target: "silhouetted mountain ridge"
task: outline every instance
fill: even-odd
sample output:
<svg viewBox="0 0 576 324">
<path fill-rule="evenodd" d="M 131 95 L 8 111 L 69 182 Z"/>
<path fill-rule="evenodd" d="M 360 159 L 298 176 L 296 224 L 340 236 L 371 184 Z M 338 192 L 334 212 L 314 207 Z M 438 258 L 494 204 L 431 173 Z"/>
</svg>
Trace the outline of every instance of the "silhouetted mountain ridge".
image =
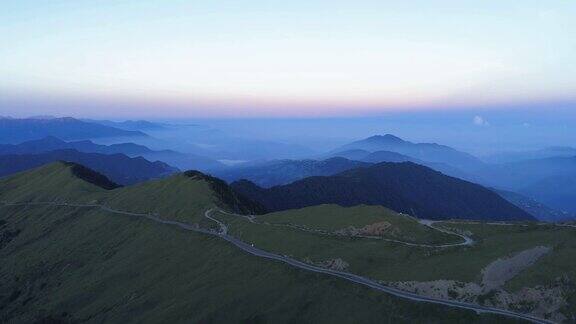
<svg viewBox="0 0 576 324">
<path fill-rule="evenodd" d="M 89 140 L 75 141 L 67 142 L 52 136 L 49 136 L 41 139 L 28 141 L 18 144 L 0 144 L 0 154 L 33 154 L 46 152 L 54 150 L 73 149 L 81 152 L 90 153 L 113 154 L 124 154 L 132 157 L 141 156 L 150 161 L 154 161 L 159 160 L 183 169 L 199 169 L 204 170 L 222 168 L 222 164 L 212 159 L 192 154 L 187 154 L 178 152 L 171 150 L 165 150 L 155 151 L 145 146 L 133 143 L 122 143 L 107 145 L 97 144 Z"/>
<path fill-rule="evenodd" d="M 48 136 L 53 136 L 65 140 L 74 140 L 109 137 L 139 137 L 148 136 L 144 133 L 139 131 L 129 131 L 103 125 L 83 121 L 69 117 L 62 118 L 38 118 L 16 119 L 6 118 L 0 120 L 0 143 L 18 143 L 26 141 L 44 138 Z"/>
<path fill-rule="evenodd" d="M 58 150 L 35 154 L 4 155 L 0 155 L 0 176 L 4 176 L 30 169 L 35 168 L 48 163 L 59 161 L 63 161 L 72 162 L 83 165 L 105 175 L 114 182 L 119 184 L 126 185 L 132 184 L 152 179 L 164 177 L 177 171 L 178 170 L 162 162 L 151 162 L 141 157 L 132 158 L 122 154 L 114 154 L 108 155 L 96 153 L 86 153 L 70 149 L 66 150 Z"/>
<path fill-rule="evenodd" d="M 335 155 L 339 152 L 353 150 L 364 150 L 369 152 L 386 151 L 398 153 L 418 160 L 437 163 L 444 163 L 468 170 L 482 167 L 483 163 L 475 157 L 467 153 L 461 152 L 451 147 L 434 143 L 413 143 L 402 139 L 396 136 L 389 134 L 384 135 L 376 135 L 344 145 L 332 151 L 331 154 Z"/>
<path fill-rule="evenodd" d="M 269 210 L 274 211 L 290 209 L 322 204 L 337 204 L 343 206 L 351 206 L 363 204 L 372 205 L 380 205 L 421 218 L 438 219 L 516 220 L 534 220 L 532 216 L 502 198 L 490 190 L 478 185 L 442 174 L 426 167 L 409 162 L 402 163 L 382 163 L 371 166 L 353 169 L 331 176 L 318 176 L 306 178 L 292 183 L 267 189 L 261 188 L 248 181 L 232 182 L 232 187 L 249 198 L 260 203 Z"/>
</svg>

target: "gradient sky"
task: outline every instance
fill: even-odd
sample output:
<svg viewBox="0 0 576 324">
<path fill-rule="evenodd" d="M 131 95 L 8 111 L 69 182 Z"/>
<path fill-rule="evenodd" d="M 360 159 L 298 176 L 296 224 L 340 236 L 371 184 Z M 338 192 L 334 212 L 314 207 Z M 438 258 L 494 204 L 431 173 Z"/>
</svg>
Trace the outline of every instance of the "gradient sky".
<svg viewBox="0 0 576 324">
<path fill-rule="evenodd" d="M 556 102 L 576 102 L 576 0 L 406 1 L 359 0 L 229 1 L 111 0 L 7 0 L 0 2 L 0 115 L 48 114 L 86 116 L 184 116 L 314 116 L 355 115 L 392 110 L 455 109 L 466 107 L 519 107 L 536 103 L 552 108 Z"/>
</svg>

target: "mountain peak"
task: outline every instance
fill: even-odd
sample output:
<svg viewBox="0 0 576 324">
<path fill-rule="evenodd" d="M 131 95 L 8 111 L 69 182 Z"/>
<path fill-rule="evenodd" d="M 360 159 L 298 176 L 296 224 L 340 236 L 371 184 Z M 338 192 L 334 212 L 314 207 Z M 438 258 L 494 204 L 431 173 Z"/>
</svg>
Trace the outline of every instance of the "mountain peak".
<svg viewBox="0 0 576 324">
<path fill-rule="evenodd" d="M 386 134 L 384 135 L 375 135 L 367 138 L 363 141 L 372 142 L 382 142 L 384 141 L 389 142 L 402 143 L 406 142 L 402 139 L 394 135 L 390 134 Z"/>
<path fill-rule="evenodd" d="M 74 200 L 89 196 L 93 194 L 101 193 L 119 186 L 101 174 L 76 163 L 57 161 L 42 166 L 17 173 L 0 179 L 0 200 L 11 201 L 67 201 Z"/>
</svg>

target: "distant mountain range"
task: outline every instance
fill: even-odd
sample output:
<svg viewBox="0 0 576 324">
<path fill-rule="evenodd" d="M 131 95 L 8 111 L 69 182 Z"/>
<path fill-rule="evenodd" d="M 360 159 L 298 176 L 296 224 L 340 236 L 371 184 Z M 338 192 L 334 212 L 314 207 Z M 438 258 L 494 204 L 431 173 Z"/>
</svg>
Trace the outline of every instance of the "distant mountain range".
<svg viewBox="0 0 576 324">
<path fill-rule="evenodd" d="M 466 170 L 472 170 L 483 166 L 483 162 L 471 155 L 463 152 L 458 151 L 450 147 L 433 143 L 412 143 L 390 134 L 384 135 L 377 135 L 361 140 L 350 143 L 333 150 L 330 154 L 336 155 L 342 152 L 349 154 L 352 149 L 354 154 L 361 154 L 360 150 L 366 151 L 371 153 L 381 151 L 392 152 L 402 154 L 394 156 L 387 152 L 388 158 L 392 158 L 398 160 L 411 158 L 434 163 L 443 163 Z M 368 156 L 364 156 L 362 159 L 369 158 Z M 402 161 L 393 161 L 397 163 Z"/>
<path fill-rule="evenodd" d="M 490 163 L 484 163 L 477 158 L 443 145 L 424 143 L 412 143 L 392 135 L 388 134 L 374 136 L 345 145 L 331 152 L 329 156 L 340 156 L 356 160 L 368 162 L 397 162 L 408 161 L 427 166 L 442 173 L 476 183 L 509 191 L 517 192 L 530 197 L 556 210 L 572 213 L 576 212 L 576 189 L 576 155 L 576 149 L 569 147 L 553 147 L 532 151 L 504 153 L 487 158 Z"/>
<path fill-rule="evenodd" d="M 538 219 L 543 221 L 554 222 L 562 221 L 576 217 L 576 213 L 572 213 L 552 208 L 531 198 L 521 194 L 503 190 L 493 190 L 505 199 Z"/>
<path fill-rule="evenodd" d="M 109 137 L 143 137 L 148 136 L 144 133 L 139 131 L 130 131 L 93 123 L 90 123 L 68 117 L 63 118 L 32 118 L 24 119 L 0 118 L 0 143 L 19 143 L 31 140 L 40 139 L 49 136 L 53 136 L 65 140 L 74 140 Z"/>
<path fill-rule="evenodd" d="M 452 165 L 445 163 L 427 161 L 416 158 L 395 152 L 387 151 L 379 151 L 371 152 L 359 149 L 354 149 L 330 154 L 333 156 L 343 157 L 354 160 L 372 163 L 391 162 L 411 162 L 429 167 L 444 174 L 462 179 L 473 182 L 481 182 L 473 173 L 466 172 Z"/>
<path fill-rule="evenodd" d="M 559 157 L 572 157 L 576 156 L 576 148 L 570 147 L 556 146 L 558 147 L 550 147 L 542 149 L 536 150 L 526 151 L 506 152 L 496 153 L 485 157 L 483 160 L 487 162 L 494 163 L 510 163 L 523 161 L 528 160 L 541 159 Z"/>
<path fill-rule="evenodd" d="M 216 170 L 214 174 L 228 181 L 234 181 L 242 179 L 246 179 L 251 181 L 262 187 L 268 187 L 285 184 L 301 179 L 312 176 L 325 176 L 332 175 L 347 170 L 363 166 L 369 166 L 376 163 L 387 162 L 411 162 L 429 167 L 448 175 L 474 182 L 477 182 L 475 176 L 450 165 L 443 163 L 438 163 L 425 161 L 395 152 L 387 151 L 379 151 L 371 152 L 360 149 L 353 149 L 326 154 L 329 158 L 322 160 L 276 160 L 242 164 L 224 169 Z"/>
<path fill-rule="evenodd" d="M 553 208 L 568 211 L 573 213 L 576 212 L 576 157 L 555 157 L 551 158 L 527 160 L 517 162 L 492 165 L 478 171 L 478 175 L 482 178 L 484 184 L 495 187 L 518 192 L 531 197 Z"/>
<path fill-rule="evenodd" d="M 409 162 L 403 163 L 382 163 L 371 166 L 349 170 L 332 176 L 306 178 L 289 184 L 265 189 L 245 180 L 232 183 L 234 189 L 251 199 L 260 203 L 269 210 L 275 211 L 306 207 L 321 204 L 337 204 L 343 206 L 351 206 L 363 204 L 384 206 L 396 211 L 413 215 L 420 218 L 435 219 L 468 219 L 502 221 L 509 220 L 535 220 L 532 216 L 502 198 L 490 190 L 478 185 L 442 174 L 426 167 Z"/>
<path fill-rule="evenodd" d="M 479 170 L 480 175 L 492 183 L 496 186 L 515 189 L 524 188 L 551 177 L 571 177 L 576 176 L 576 156 L 574 157 L 557 157 L 541 159 L 526 160 L 517 162 L 494 165 L 491 165 L 484 169 Z"/>
<path fill-rule="evenodd" d="M 58 150 L 35 154 L 24 154 L 0 155 L 0 177 L 35 168 L 48 163 L 59 161 L 64 161 L 77 163 L 81 164 L 107 176 L 114 182 L 119 184 L 126 185 L 132 184 L 152 179 L 161 178 L 178 171 L 178 170 L 162 162 L 151 162 L 141 157 L 132 158 L 122 154 L 112 154 L 86 153 L 70 149 L 66 150 Z"/>
<path fill-rule="evenodd" d="M 113 154 L 124 154 L 131 157 L 141 156 L 151 161 L 159 160 L 182 169 L 210 170 L 224 167 L 224 165 L 215 160 L 192 154 L 186 154 L 170 150 L 164 150 L 158 151 L 152 150 L 145 146 L 132 143 L 123 143 L 107 145 L 97 144 L 89 140 L 67 142 L 51 136 L 36 140 L 29 141 L 18 144 L 0 144 L 0 155 L 11 154 L 33 154 L 46 152 L 54 150 L 73 149 L 82 152 L 90 153 Z"/>
<path fill-rule="evenodd" d="M 28 141 L 18 144 L 0 144 L 0 154 L 26 154 L 46 152 L 51 150 L 74 149 L 83 152 L 109 154 L 115 154 L 119 153 L 129 155 L 138 155 L 149 154 L 155 152 L 145 146 L 132 143 L 126 143 L 107 145 L 96 144 L 90 140 L 74 141 L 67 142 L 52 136 L 49 136 L 44 138 L 35 140 Z"/>
<path fill-rule="evenodd" d="M 573 214 L 576 214 L 576 175 L 559 175 L 555 176 L 552 176 L 536 182 L 522 189 L 520 192 L 535 198 L 535 199 L 555 208 L 567 211 Z"/>
<path fill-rule="evenodd" d="M 102 120 L 86 119 L 82 119 L 82 121 L 98 124 L 130 131 L 138 131 L 159 130 L 163 130 L 167 129 L 167 125 L 159 123 L 152 122 L 144 120 L 134 120 L 118 121 Z"/>
</svg>

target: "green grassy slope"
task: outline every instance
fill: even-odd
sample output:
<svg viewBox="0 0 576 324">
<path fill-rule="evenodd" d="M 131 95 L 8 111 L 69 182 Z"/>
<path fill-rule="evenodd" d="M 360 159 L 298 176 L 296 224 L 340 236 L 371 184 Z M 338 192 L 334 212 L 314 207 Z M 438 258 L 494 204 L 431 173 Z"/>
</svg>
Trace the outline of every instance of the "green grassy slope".
<svg viewBox="0 0 576 324">
<path fill-rule="evenodd" d="M 562 276 L 567 276 L 573 280 L 576 279 L 576 235 L 576 228 L 562 227 L 551 225 L 542 225 L 526 224 L 514 226 L 481 224 L 446 223 L 443 226 L 471 232 L 474 238 L 479 241 L 478 248 L 485 251 L 485 258 L 496 257 L 508 254 L 512 251 L 524 250 L 539 244 L 549 246 L 553 248 L 552 252 L 546 255 L 539 261 L 538 266 L 527 269 L 507 283 L 507 287 L 514 291 L 529 286 L 550 282 Z"/>
<path fill-rule="evenodd" d="M 479 281 L 482 269 L 495 260 L 540 245 L 552 247 L 553 251 L 544 258 L 551 258 L 548 268 L 535 267 L 532 271 L 538 272 L 528 284 L 544 283 L 561 274 L 567 274 L 576 280 L 576 270 L 565 271 L 568 263 L 572 265 L 571 261 L 563 260 L 569 255 L 575 255 L 576 241 L 576 229 L 556 226 L 524 225 L 505 226 L 501 225 L 455 223 L 440 223 L 435 225 L 469 232 L 476 241 L 472 246 L 465 246 L 445 248 L 432 248 L 408 246 L 376 239 L 360 238 L 347 238 L 323 235 L 292 228 L 251 223 L 240 217 L 217 213 L 216 217 L 229 225 L 229 230 L 232 234 L 267 250 L 289 255 L 304 260 L 318 261 L 340 258 L 349 263 L 349 271 L 385 281 L 426 281 L 446 279 L 468 282 Z M 554 271 L 550 271 L 550 267 L 554 267 Z"/>
<path fill-rule="evenodd" d="M 337 278 L 302 271 L 280 263 L 248 255 L 219 238 L 195 233 L 134 216 L 111 213 L 96 207 L 84 207 L 45 205 L 0 205 L 0 322 L 17 323 L 160 323 L 383 323 L 440 323 L 465 321 L 491 323 L 502 318 L 431 304 L 410 302 L 362 287 Z M 106 190 L 80 179 L 67 165 L 58 163 L 10 178 L 0 180 L 0 195 L 4 201 L 58 201 L 72 203 L 98 202 L 134 212 L 168 213 L 166 217 L 189 221 L 197 220 L 205 209 L 218 205 L 232 210 L 248 208 L 240 197 L 234 197 L 198 174 L 186 174 L 129 188 Z"/>
<path fill-rule="evenodd" d="M 229 225 L 229 231 L 232 235 L 263 249 L 291 256 L 301 260 L 311 261 L 317 263 L 332 259 L 340 258 L 349 264 L 348 271 L 384 281 L 424 280 L 433 280 L 444 277 L 455 271 L 454 263 L 462 253 L 456 248 L 447 249 L 441 253 L 435 249 L 411 246 L 375 239 L 321 235 L 292 228 L 250 223 L 239 217 L 215 212 L 216 217 Z M 463 279 L 474 278 L 477 274 L 463 271 L 459 276 Z"/>
<path fill-rule="evenodd" d="M 19 173 L 8 177 L 0 178 L 0 201 L 12 202 L 21 201 L 70 201 L 87 202 L 101 199 L 107 193 L 109 186 L 105 184 L 104 188 L 80 178 L 76 172 L 79 166 L 75 164 L 66 162 L 56 162 L 35 169 Z"/>
<path fill-rule="evenodd" d="M 207 209 L 217 206 L 225 210 L 242 213 L 260 212 L 260 207 L 234 193 L 220 180 L 193 171 L 179 174 L 159 180 L 150 181 L 132 186 L 122 187 L 111 190 L 114 184 L 106 183 L 106 179 L 93 179 L 97 174 L 85 175 L 87 169 L 73 163 L 63 162 L 55 162 L 35 169 L 0 179 L 0 201 L 9 202 L 38 201 L 43 202 L 96 203 L 110 206 L 122 210 L 145 213 L 157 213 L 166 218 L 188 221 L 198 221 Z"/>
<path fill-rule="evenodd" d="M 263 260 L 243 253 L 227 243 L 218 239 L 133 217 L 106 213 L 97 209 L 69 207 L 41 206 L 33 207 L 11 206 L 0 208 L 0 219 L 5 222 L 4 227 L 22 230 L 19 234 L 0 249 L 0 283 L 0 322 L 8 321 L 20 323 L 51 319 L 63 322 L 114 323 L 271 323 L 400 323 L 493 322 L 499 318 L 430 304 L 405 301 L 330 277 L 301 271 L 273 261 Z"/>
<path fill-rule="evenodd" d="M 550 318 L 558 321 L 573 322 L 576 317 L 576 228 L 533 224 L 528 223 L 513 225 L 445 223 L 435 225 L 466 233 L 474 238 L 475 242 L 472 246 L 441 248 L 417 247 L 375 239 L 335 236 L 311 232 L 302 229 L 263 223 L 252 223 L 242 217 L 219 213 L 215 217 L 229 225 L 229 233 L 263 249 L 319 265 L 331 264 L 336 260 L 341 264 L 345 264 L 345 270 L 394 285 L 415 285 L 414 292 L 439 298 L 465 300 L 533 314 L 542 318 Z M 497 260 L 503 260 L 538 247 L 550 249 L 545 255 L 519 272 L 495 290 L 483 290 L 483 272 Z M 509 270 L 502 269 L 499 276 L 505 276 Z"/>
<path fill-rule="evenodd" d="M 335 205 L 320 205 L 304 208 L 278 212 L 268 214 L 257 217 L 257 220 L 274 224 L 290 224 L 303 226 L 307 228 L 333 232 L 351 227 L 360 228 L 377 223 L 386 223 L 391 225 L 386 230 L 382 237 L 401 240 L 409 242 L 437 244 L 442 243 L 451 243 L 463 241 L 459 237 L 439 232 L 421 224 L 415 219 L 406 215 L 400 214 L 381 206 L 370 206 L 362 205 L 348 208 Z"/>
<path fill-rule="evenodd" d="M 245 213 L 259 212 L 259 207 L 232 192 L 221 180 L 210 177 L 197 172 L 187 172 L 175 175 L 165 179 L 150 181 L 132 186 L 118 189 L 106 199 L 106 204 L 118 209 L 135 212 L 160 214 L 164 218 L 188 222 L 198 222 L 203 219 L 203 213 L 207 210 L 216 206 L 232 212 Z"/>
</svg>

